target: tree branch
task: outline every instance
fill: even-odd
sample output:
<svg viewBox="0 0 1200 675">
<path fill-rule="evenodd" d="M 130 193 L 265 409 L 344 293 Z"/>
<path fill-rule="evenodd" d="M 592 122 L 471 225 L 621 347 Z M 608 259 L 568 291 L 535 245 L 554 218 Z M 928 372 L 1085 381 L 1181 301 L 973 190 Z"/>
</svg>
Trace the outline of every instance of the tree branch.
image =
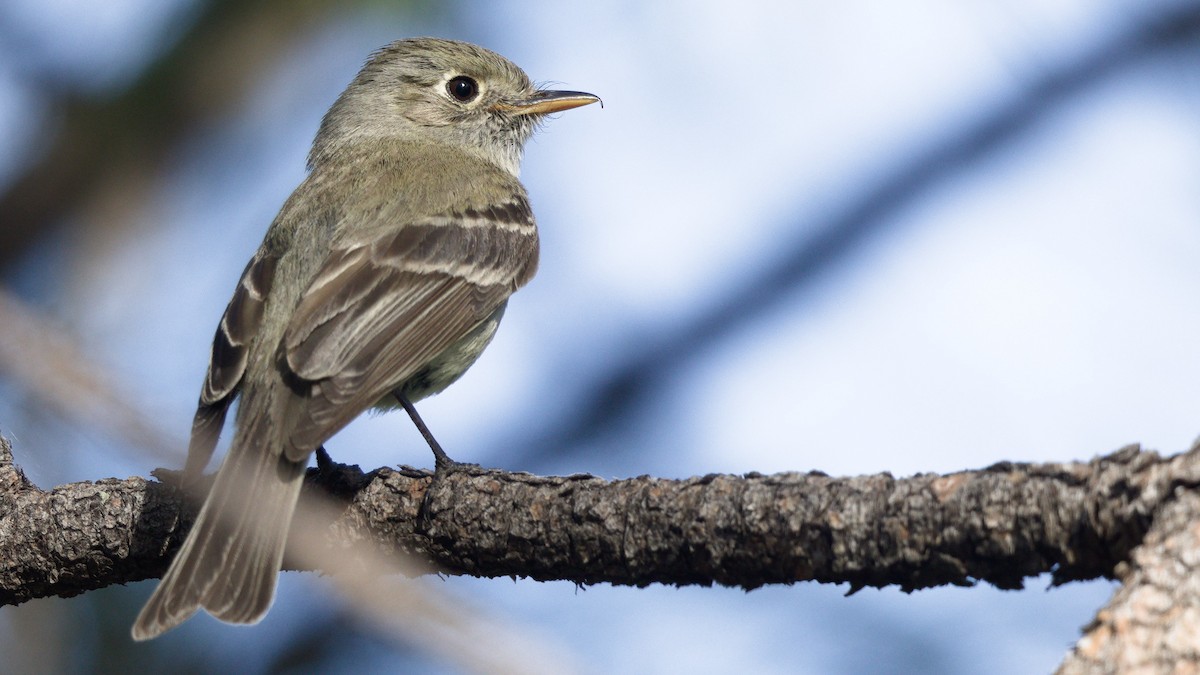
<svg viewBox="0 0 1200 675">
<path fill-rule="evenodd" d="M 1159 511 L 1143 543 L 1134 551 L 1132 562 L 1118 566 L 1117 571 L 1123 583 L 1108 605 L 1099 611 L 1058 671 L 1062 675 L 1105 672 L 1148 673 L 1194 672 L 1200 660 L 1200 516 L 1200 495 L 1178 484 L 1164 508 Z"/>
<path fill-rule="evenodd" d="M 470 468 L 433 481 L 428 471 L 383 469 L 367 474 L 346 465 L 309 473 L 310 487 L 334 493 L 345 507 L 327 530 L 326 544 L 337 549 L 361 542 L 387 557 L 412 556 L 437 571 L 491 577 L 516 575 L 581 583 L 730 585 L 746 588 L 808 580 L 851 584 L 851 588 L 894 585 L 906 590 L 984 580 L 1002 588 L 1020 588 L 1024 578 L 1051 571 L 1055 583 L 1114 575 L 1179 486 L 1195 486 L 1200 478 L 1200 449 L 1166 459 L 1132 446 L 1086 463 L 996 465 L 983 470 L 897 479 L 887 474 L 836 479 L 822 474 L 713 475 L 676 481 L 646 477 L 609 481 L 590 476 L 548 477 Z M 190 525 L 193 512 L 169 485 L 135 477 L 68 484 L 44 492 L 29 483 L 14 464 L 8 443 L 0 438 L 0 604 L 17 604 L 36 597 L 63 596 L 160 575 Z"/>
</svg>

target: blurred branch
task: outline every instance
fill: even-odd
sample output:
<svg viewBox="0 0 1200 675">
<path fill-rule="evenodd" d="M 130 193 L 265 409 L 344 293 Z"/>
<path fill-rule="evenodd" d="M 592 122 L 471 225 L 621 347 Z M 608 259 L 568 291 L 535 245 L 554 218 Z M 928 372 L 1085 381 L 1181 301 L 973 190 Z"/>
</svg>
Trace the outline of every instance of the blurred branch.
<svg viewBox="0 0 1200 675">
<path fill-rule="evenodd" d="M 177 461 L 187 444 L 186 440 L 168 433 L 137 405 L 137 397 L 59 329 L 0 286 L 0 329 L 5 337 L 0 342 L 0 375 L 12 378 L 44 404 L 65 418 L 85 427 L 101 429 L 131 446 L 149 451 L 163 461 Z"/>
<path fill-rule="evenodd" d="M 125 91 L 107 100 L 68 98 L 61 103 L 58 133 L 41 155 L 0 198 L 0 213 L 4 213 L 4 227 L 0 228 L 0 269 L 12 263 L 56 221 L 93 203 L 115 204 L 128 210 L 132 190 L 160 172 L 170 149 L 182 138 L 213 119 L 248 92 L 261 71 L 280 57 L 300 26 L 311 25 L 332 3 L 316 0 L 216 0 L 205 3 L 190 29 Z"/>
<path fill-rule="evenodd" d="M 562 409 L 579 412 L 529 436 L 507 439 L 503 444 L 508 465 L 530 467 L 581 448 L 583 440 L 595 440 L 629 425 L 614 424 L 614 420 L 628 420 L 653 406 L 645 406 L 645 399 L 704 351 L 781 307 L 796 291 L 838 267 L 893 222 L 894 215 L 978 163 L 1009 147 L 1039 122 L 1105 82 L 1150 58 L 1181 49 L 1196 50 L 1200 43 L 1200 3 L 1180 3 L 1158 16 L 1133 25 L 1073 60 L 1051 67 L 1024 89 L 979 118 L 932 141 L 875 182 L 854 193 L 858 196 L 817 228 L 803 223 L 793 229 L 814 234 L 766 264 L 755 262 L 758 273 L 737 285 L 693 316 L 648 337 L 626 351 L 624 358 L 583 389 L 582 399 Z M 511 448 L 524 448 L 522 456 L 514 456 Z"/>
<path fill-rule="evenodd" d="M 362 571 L 356 550 L 369 551 L 385 560 L 415 560 L 420 570 L 490 577 L 512 576 L 642 586 L 653 583 L 739 586 L 745 588 L 807 580 L 909 590 L 942 585 L 971 585 L 980 579 L 1002 588 L 1020 588 L 1025 578 L 1050 572 L 1056 584 L 1120 574 L 1136 546 L 1140 556 L 1177 553 L 1141 544 L 1157 514 L 1173 508 L 1179 493 L 1200 484 L 1200 447 L 1168 459 L 1132 446 L 1086 463 L 1000 464 L 976 471 L 895 479 L 889 473 L 838 479 L 821 474 L 713 475 L 683 480 L 641 478 L 608 481 L 589 476 L 547 477 L 468 468 L 435 481 L 427 471 L 382 469 L 365 475 L 354 466 L 310 471 L 309 484 L 336 495 L 341 507 L 293 532 L 292 538 L 320 536 L 303 550 L 328 549 L 335 566 L 288 555 L 292 568 Z M 28 483 L 15 465 L 7 441 L 0 441 L 0 604 L 17 604 L 36 597 L 65 596 L 160 575 L 190 525 L 195 508 L 183 504 L 174 488 L 139 478 L 67 484 L 45 492 Z M 1182 526 L 1200 518 L 1193 510 Z"/>
</svg>

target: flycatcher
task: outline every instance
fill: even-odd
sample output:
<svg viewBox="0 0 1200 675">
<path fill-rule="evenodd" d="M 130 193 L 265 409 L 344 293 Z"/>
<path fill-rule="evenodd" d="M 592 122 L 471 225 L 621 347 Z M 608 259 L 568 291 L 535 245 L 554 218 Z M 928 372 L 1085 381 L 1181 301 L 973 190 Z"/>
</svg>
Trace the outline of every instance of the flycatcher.
<svg viewBox="0 0 1200 675">
<path fill-rule="evenodd" d="M 462 375 L 492 339 L 511 294 L 534 276 L 538 258 L 538 235 L 525 191 L 517 177 L 524 144 L 545 115 L 600 101 L 589 93 L 538 89 L 516 65 L 488 50 L 464 42 L 421 38 L 394 42 L 374 54 L 324 117 L 308 158 L 309 173 L 283 206 L 242 275 L 218 327 L 193 426 L 185 477 L 197 477 L 211 456 L 231 402 L 241 395 L 233 442 L 190 533 L 131 630 L 135 640 L 150 639 L 186 620 L 202 607 L 221 620 L 238 624 L 259 622 L 272 603 L 286 539 L 308 459 L 329 437 L 371 406 L 406 408 L 430 441 L 441 469 L 448 461 L 419 421 L 411 403 L 444 389 Z"/>
</svg>

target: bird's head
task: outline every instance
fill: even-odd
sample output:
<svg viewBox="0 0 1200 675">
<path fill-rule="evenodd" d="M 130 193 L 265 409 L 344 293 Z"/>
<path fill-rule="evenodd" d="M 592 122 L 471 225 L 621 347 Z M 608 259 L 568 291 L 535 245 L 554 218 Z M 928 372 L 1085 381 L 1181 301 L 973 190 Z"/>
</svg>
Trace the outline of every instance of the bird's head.
<svg viewBox="0 0 1200 675">
<path fill-rule="evenodd" d="M 517 174 L 524 144 L 545 115 L 600 101 L 599 97 L 583 92 L 538 89 L 522 70 L 501 55 L 469 43 L 433 38 L 418 38 L 396 41 L 375 52 L 325 116 L 308 161 L 313 165 L 326 156 L 355 143 L 381 141 L 386 139 L 443 144 L 475 153 Z"/>
</svg>

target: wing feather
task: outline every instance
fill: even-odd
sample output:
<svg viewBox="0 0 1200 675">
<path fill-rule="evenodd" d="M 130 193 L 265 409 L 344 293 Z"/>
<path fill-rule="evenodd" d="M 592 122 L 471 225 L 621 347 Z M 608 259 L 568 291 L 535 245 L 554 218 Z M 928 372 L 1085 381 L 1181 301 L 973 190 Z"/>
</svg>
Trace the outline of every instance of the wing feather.
<svg viewBox="0 0 1200 675">
<path fill-rule="evenodd" d="M 210 361 L 194 418 L 184 475 L 190 479 L 198 477 L 211 457 L 216 445 L 228 410 L 239 389 L 247 365 L 251 343 L 261 328 L 265 300 L 273 285 L 277 258 L 261 248 L 247 265 L 219 323 L 213 339 Z"/>
<path fill-rule="evenodd" d="M 297 377 L 307 390 L 288 414 L 290 434 L 283 450 L 290 459 L 302 458 L 355 417 L 381 399 L 492 315 L 532 274 L 537 258 L 537 234 L 523 197 L 524 219 L 517 216 L 519 202 L 507 202 L 494 208 L 431 218 L 335 246 L 296 307 L 281 344 L 280 364 Z"/>
<path fill-rule="evenodd" d="M 249 354 L 250 344 L 261 326 L 265 299 L 273 283 L 277 259 L 261 249 L 247 265 L 221 319 L 214 337 L 209 367 L 202 390 L 200 401 L 202 405 L 211 405 L 228 397 L 235 392 L 244 374 Z"/>
</svg>

